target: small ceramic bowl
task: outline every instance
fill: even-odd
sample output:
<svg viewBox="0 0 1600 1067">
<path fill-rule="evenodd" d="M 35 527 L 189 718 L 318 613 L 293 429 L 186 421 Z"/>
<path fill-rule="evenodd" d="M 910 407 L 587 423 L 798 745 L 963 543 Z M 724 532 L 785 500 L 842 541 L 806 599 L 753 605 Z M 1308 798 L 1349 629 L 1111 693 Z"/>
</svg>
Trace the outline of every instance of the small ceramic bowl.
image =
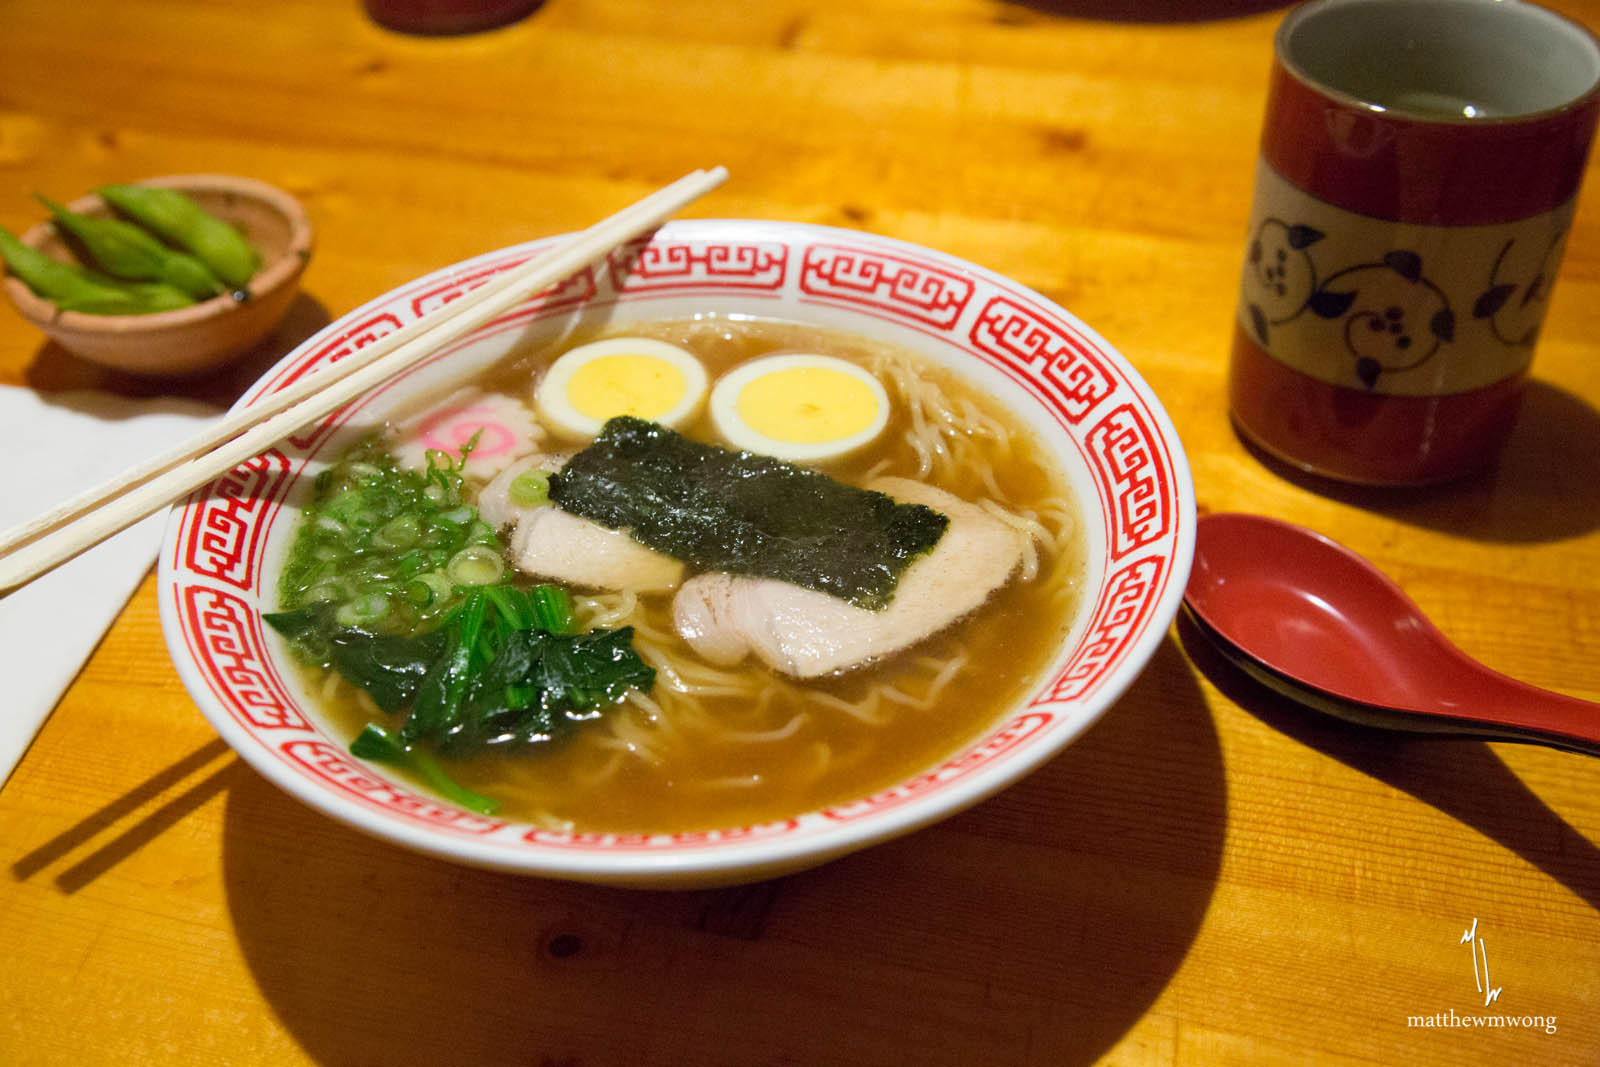
<svg viewBox="0 0 1600 1067">
<path fill-rule="evenodd" d="M 1070 744 L 1116 703 L 1164 639 L 1186 585 L 1194 547 L 1196 505 L 1185 452 L 1160 402 L 1121 355 L 1072 314 L 1013 281 L 933 250 L 856 232 L 790 223 L 740 220 L 677 220 L 547 290 L 202 490 L 172 513 L 161 558 L 160 609 L 170 653 L 191 695 L 224 739 L 268 779 L 317 810 L 392 843 L 458 862 L 532 875 L 638 887 L 686 887 L 746 882 L 809 867 L 943 819 L 1015 782 Z M 1058 463 L 1080 506 L 1086 543 L 1080 605 L 1054 654 L 980 739 L 883 790 L 771 822 L 674 833 L 564 831 L 462 810 L 349 753 L 350 738 L 321 712 L 315 690 L 260 613 L 276 609 L 276 586 L 307 484 L 338 446 L 340 427 L 378 425 L 413 399 L 515 353 L 596 325 L 683 319 L 704 314 L 802 322 L 908 347 L 1005 402 Z M 492 253 L 413 281 L 346 315 L 303 344 L 244 394 L 241 406 L 260 402 L 307 374 L 395 331 L 501 272 L 555 247 L 554 238 Z"/>
<path fill-rule="evenodd" d="M 3 288 L 21 315 L 58 343 L 85 360 L 128 373 L 150 376 L 189 376 L 219 367 L 264 340 L 284 317 L 298 290 L 298 281 L 312 253 L 313 227 L 303 207 L 294 197 L 270 185 L 247 178 L 221 175 L 184 175 L 151 179 L 137 184 L 178 188 L 214 215 L 238 227 L 261 255 L 262 267 L 249 282 L 244 299 L 232 291 L 182 309 L 145 315 L 104 315 L 65 311 L 33 293 L 21 280 L 7 275 Z M 53 225 L 45 221 L 23 233 L 21 241 L 61 260 L 72 261 L 71 253 Z M 67 205 L 77 212 L 102 217 L 112 213 L 98 195 L 89 195 Z"/>
</svg>

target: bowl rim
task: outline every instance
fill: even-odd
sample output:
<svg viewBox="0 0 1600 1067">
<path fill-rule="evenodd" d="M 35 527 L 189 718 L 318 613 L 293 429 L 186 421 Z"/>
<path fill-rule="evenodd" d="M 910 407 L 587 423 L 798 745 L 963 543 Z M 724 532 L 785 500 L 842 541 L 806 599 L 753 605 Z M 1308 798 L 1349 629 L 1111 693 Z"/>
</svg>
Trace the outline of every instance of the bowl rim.
<svg viewBox="0 0 1600 1067">
<path fill-rule="evenodd" d="M 306 267 L 313 250 L 315 231 L 307 209 L 297 198 L 281 188 L 250 177 L 210 173 L 159 176 L 127 183 L 175 189 L 230 192 L 268 205 L 288 223 L 290 236 L 284 254 L 261 267 L 243 289 L 255 301 L 287 284 L 293 283 Z M 8 271 L 3 275 L 6 293 L 22 316 L 35 325 L 79 333 L 148 333 L 182 328 L 219 317 L 246 304 L 231 289 L 183 308 L 141 315 L 112 315 L 60 310 L 54 302 L 35 294 L 27 284 Z M 40 251 L 55 234 L 55 227 L 47 218 L 31 226 L 18 237 L 23 243 Z M 65 205 L 73 211 L 109 211 L 109 207 L 97 193 L 86 193 Z"/>
<path fill-rule="evenodd" d="M 1173 525 L 1164 586 L 1132 639 L 1070 723 L 1061 714 L 1034 732 L 1048 731 L 1047 743 L 1029 743 L 949 782 L 936 782 L 936 775 L 960 757 L 978 751 L 1025 717 L 1031 702 L 1025 697 L 974 743 L 884 791 L 910 790 L 910 800 L 881 808 L 865 818 L 829 818 L 827 814 L 873 799 L 864 797 L 758 826 L 675 834 L 540 832 L 526 824 L 490 819 L 517 829 L 509 842 L 412 822 L 339 794 L 295 770 L 220 705 L 183 640 L 177 593 L 183 570 L 178 549 L 187 514 L 212 486 L 171 509 L 160 561 L 160 617 L 174 664 L 200 710 L 236 752 L 276 785 L 319 812 L 388 842 L 454 862 L 528 875 L 639 887 L 732 884 L 813 866 L 947 818 L 1012 785 L 1061 752 L 1110 709 L 1143 672 L 1176 616 L 1192 562 L 1197 508 L 1191 470 L 1182 443 L 1163 405 L 1126 357 L 1064 307 L 1016 281 L 958 257 L 900 239 L 810 223 L 743 219 L 692 219 L 667 222 L 648 239 L 712 240 L 723 234 L 799 247 L 841 241 L 929 262 L 1029 300 L 1063 322 L 1117 368 L 1119 384 L 1130 390 L 1152 423 L 1171 475 Z M 500 269 L 547 249 L 567 235 L 555 235 L 501 248 L 440 268 L 396 287 L 337 318 L 266 371 L 238 400 L 244 406 L 270 391 L 279 380 L 378 311 L 491 268 Z M 570 846 L 574 837 L 596 840 L 594 848 Z M 568 843 L 560 848 L 542 846 L 539 837 Z M 444 350 L 472 343 L 481 330 Z M 1089 600 L 1079 613 L 1086 616 L 1099 602 Z M 924 780 L 932 783 L 924 794 L 915 790 Z"/>
</svg>

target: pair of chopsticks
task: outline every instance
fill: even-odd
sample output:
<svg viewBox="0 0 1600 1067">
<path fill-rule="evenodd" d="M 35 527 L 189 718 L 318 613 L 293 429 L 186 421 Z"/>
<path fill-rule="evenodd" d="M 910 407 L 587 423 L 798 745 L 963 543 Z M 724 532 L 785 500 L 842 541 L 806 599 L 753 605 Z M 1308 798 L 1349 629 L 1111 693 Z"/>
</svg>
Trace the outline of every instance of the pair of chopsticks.
<svg viewBox="0 0 1600 1067">
<path fill-rule="evenodd" d="M 506 312 L 528 296 L 554 285 L 618 246 L 658 226 L 684 206 L 720 185 L 728 175 L 723 167 L 691 173 L 579 233 L 553 251 L 507 271 L 405 327 L 236 412 L 224 416 L 201 434 L 135 467 L 112 482 L 86 492 L 0 536 L 0 595 L 20 586 L 229 471 L 289 435 L 340 408 L 397 373 Z"/>
</svg>

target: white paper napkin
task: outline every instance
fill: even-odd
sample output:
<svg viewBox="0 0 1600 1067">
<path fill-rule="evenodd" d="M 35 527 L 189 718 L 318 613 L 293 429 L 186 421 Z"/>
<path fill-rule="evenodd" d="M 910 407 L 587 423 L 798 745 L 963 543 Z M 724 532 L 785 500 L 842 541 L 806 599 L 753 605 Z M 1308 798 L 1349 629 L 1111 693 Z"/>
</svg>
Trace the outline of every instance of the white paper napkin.
<svg viewBox="0 0 1600 1067">
<path fill-rule="evenodd" d="M 0 672 L 5 694 L 0 699 L 0 787 L 4 783 L 61 696 L 154 562 L 165 523 L 165 511 L 151 516 L 0 600 Z M 0 426 L 5 430 L 6 456 L 0 467 L 0 530 L 8 530 L 195 434 L 218 410 L 184 399 L 136 400 L 100 393 L 79 392 L 40 394 L 28 389 L 0 386 Z"/>
</svg>

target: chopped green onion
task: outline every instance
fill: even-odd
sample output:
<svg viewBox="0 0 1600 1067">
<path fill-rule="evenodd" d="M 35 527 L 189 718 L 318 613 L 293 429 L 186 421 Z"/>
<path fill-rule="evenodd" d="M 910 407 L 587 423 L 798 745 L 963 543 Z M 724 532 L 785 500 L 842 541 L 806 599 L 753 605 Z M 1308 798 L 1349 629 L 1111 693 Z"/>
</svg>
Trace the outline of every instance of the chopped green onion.
<svg viewBox="0 0 1600 1067">
<path fill-rule="evenodd" d="M 394 577 L 389 568 L 389 561 L 381 559 L 367 561 L 355 568 L 352 577 L 356 582 L 360 590 L 368 592 L 377 591 L 378 587 L 389 584 Z"/>
<path fill-rule="evenodd" d="M 376 531 L 373 537 L 374 544 L 382 548 L 405 548 L 415 544 L 420 535 L 420 520 L 414 513 L 404 513 L 388 521 Z"/>
<path fill-rule="evenodd" d="M 444 574 L 437 571 L 430 571 L 419 576 L 417 580 L 427 586 L 432 592 L 435 600 L 448 600 L 454 592 L 454 585 Z"/>
<path fill-rule="evenodd" d="M 336 621 L 346 627 L 356 627 L 382 620 L 389 613 L 390 605 L 388 595 L 375 592 L 362 595 L 339 606 L 335 614 Z"/>
<path fill-rule="evenodd" d="M 507 571 L 505 561 L 498 551 L 488 545 L 470 545 L 454 555 L 446 567 L 446 575 L 455 585 L 470 586 L 489 585 L 499 581 Z"/>
<path fill-rule="evenodd" d="M 338 578 L 330 578 L 313 586 L 308 589 L 302 599 L 307 604 L 328 602 L 341 599 L 344 595 L 344 584 Z"/>
<path fill-rule="evenodd" d="M 510 484 L 508 494 L 513 504 L 519 507 L 530 508 L 540 506 L 549 501 L 550 472 L 543 470 L 528 470 L 517 475 Z"/>
<path fill-rule="evenodd" d="M 316 474 L 316 493 L 280 578 L 280 604 L 287 609 L 325 603 L 332 613 L 364 596 L 382 593 L 389 609 L 380 619 L 372 609 L 377 602 L 349 607 L 344 616 L 375 632 L 399 637 L 433 630 L 459 603 L 455 581 L 476 586 L 490 573 L 504 574 L 502 567 L 476 555 L 466 557 L 459 578 L 445 574 L 450 562 L 466 547 L 477 545 L 490 554 L 499 554 L 501 540 L 466 501 L 468 491 L 461 460 L 453 462 L 441 452 L 429 453 L 427 470 L 407 469 L 373 437 L 357 443 L 339 461 Z M 433 579 L 421 577 L 430 572 L 439 572 Z"/>
<path fill-rule="evenodd" d="M 406 576 L 413 576 L 432 568 L 436 564 L 429 553 L 418 551 L 405 553 L 393 561 L 393 569 L 397 575 Z"/>
</svg>

